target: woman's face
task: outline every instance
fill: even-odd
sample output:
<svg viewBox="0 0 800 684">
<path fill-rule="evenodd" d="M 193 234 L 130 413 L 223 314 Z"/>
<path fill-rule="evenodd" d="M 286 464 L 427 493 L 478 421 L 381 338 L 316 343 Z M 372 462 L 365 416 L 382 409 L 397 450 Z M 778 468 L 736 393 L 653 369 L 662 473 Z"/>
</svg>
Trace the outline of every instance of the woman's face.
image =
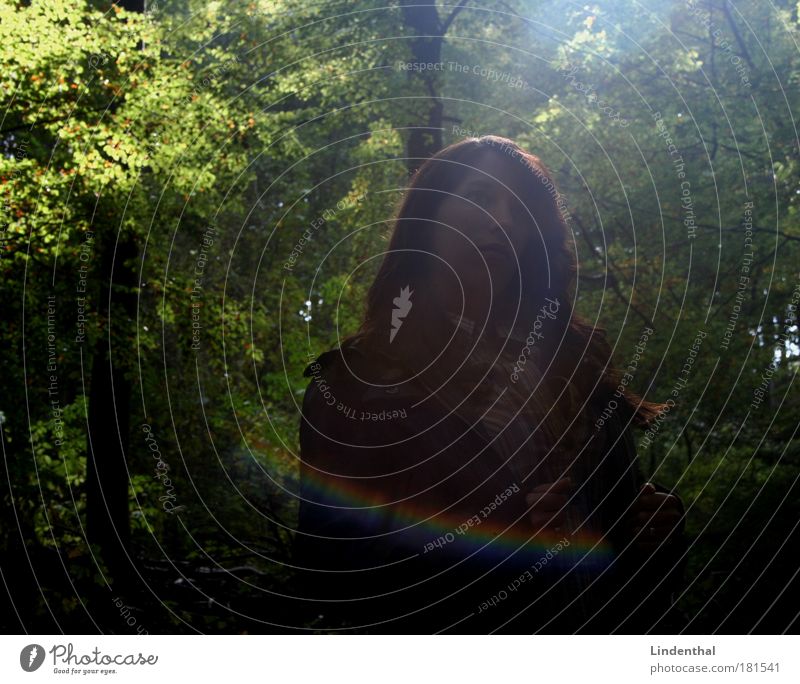
<svg viewBox="0 0 800 684">
<path fill-rule="evenodd" d="M 518 265 L 536 225 L 519 197 L 523 178 L 519 167 L 501 152 L 486 149 L 469 167 L 453 166 L 453 173 L 461 173 L 461 179 L 453 191 L 442 200 L 434 217 L 433 232 L 433 250 L 439 258 L 435 267 L 438 272 L 441 285 L 450 280 L 444 290 L 453 291 L 453 282 L 458 289 L 457 302 L 448 302 L 459 310 L 461 297 L 458 281 L 464 289 L 464 298 L 486 297 L 490 290 L 496 298 L 519 278 Z"/>
</svg>

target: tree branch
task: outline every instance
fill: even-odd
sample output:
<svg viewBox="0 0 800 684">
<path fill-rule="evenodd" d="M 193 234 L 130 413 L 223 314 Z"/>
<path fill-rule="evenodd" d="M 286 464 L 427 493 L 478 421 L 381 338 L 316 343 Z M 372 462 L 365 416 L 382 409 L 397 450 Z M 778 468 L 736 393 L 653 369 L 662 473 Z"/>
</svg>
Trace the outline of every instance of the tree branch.
<svg viewBox="0 0 800 684">
<path fill-rule="evenodd" d="M 722 7 L 723 11 L 725 14 L 727 21 L 742 52 L 744 57 L 751 69 L 755 70 L 755 66 L 753 62 L 741 35 L 734 21 L 729 8 L 729 0 L 723 0 Z"/>
<path fill-rule="evenodd" d="M 458 13 L 465 7 L 469 0 L 461 0 L 457 6 L 453 10 L 441 25 L 440 30 L 440 35 L 444 36 Z"/>
<path fill-rule="evenodd" d="M 625 304 L 637 315 L 643 320 L 647 327 L 654 327 L 653 320 L 636 307 L 633 303 L 630 298 L 626 298 L 619 286 L 617 278 L 610 274 L 609 280 L 610 288 L 618 297 L 621 301 Z M 573 214 L 573 218 L 580 228 L 581 232 L 593 255 L 597 255 L 595 248 L 588 231 L 577 216 Z M 608 254 L 606 254 L 606 259 L 611 269 L 620 272 Z"/>
</svg>

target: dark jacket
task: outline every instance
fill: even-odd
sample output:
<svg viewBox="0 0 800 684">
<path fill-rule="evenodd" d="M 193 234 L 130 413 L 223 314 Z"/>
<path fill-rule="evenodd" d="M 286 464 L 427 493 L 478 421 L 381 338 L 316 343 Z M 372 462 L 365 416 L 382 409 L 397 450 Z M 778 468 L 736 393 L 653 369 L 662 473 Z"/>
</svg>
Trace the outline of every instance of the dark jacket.
<svg viewBox="0 0 800 684">
<path fill-rule="evenodd" d="M 532 484 L 522 485 L 479 427 L 447 409 L 415 382 L 399 382 L 399 373 L 390 358 L 360 351 L 356 345 L 323 353 L 304 372 L 311 379 L 304 397 L 300 430 L 301 474 L 299 517 L 294 549 L 298 595 L 304 598 L 307 618 L 320 630 L 353 629 L 368 633 L 548 633 L 673 632 L 680 628 L 670 599 L 682 577 L 686 546 L 682 526 L 651 556 L 637 550 L 621 517 L 644 483 L 636 462 L 634 440 L 618 414 L 605 423 L 606 455 L 574 497 L 603 536 L 585 538 L 554 535 L 533 539 L 525 496 Z"/>
</svg>

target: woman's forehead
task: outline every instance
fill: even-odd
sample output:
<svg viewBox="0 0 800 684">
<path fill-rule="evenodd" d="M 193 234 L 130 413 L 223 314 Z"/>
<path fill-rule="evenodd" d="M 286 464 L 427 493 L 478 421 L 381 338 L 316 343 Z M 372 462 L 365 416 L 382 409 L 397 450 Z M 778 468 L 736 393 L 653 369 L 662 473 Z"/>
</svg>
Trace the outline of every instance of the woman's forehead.
<svg viewBox="0 0 800 684">
<path fill-rule="evenodd" d="M 504 186 L 515 192 L 520 192 L 530 184 L 530 175 L 524 171 L 523 166 L 510 157 L 511 152 L 506 153 L 490 149 L 483 151 L 469 163 L 462 167 L 463 171 L 459 182 L 460 186 L 472 182 L 494 186 L 500 188 Z"/>
</svg>

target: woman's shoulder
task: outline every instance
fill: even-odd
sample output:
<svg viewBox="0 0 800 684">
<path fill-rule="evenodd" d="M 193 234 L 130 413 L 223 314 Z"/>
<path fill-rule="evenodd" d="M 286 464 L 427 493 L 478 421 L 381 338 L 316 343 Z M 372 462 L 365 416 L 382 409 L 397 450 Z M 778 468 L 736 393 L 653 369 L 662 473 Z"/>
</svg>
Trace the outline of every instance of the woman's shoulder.
<svg viewBox="0 0 800 684">
<path fill-rule="evenodd" d="M 362 344 L 348 342 L 322 353 L 305 368 L 304 376 L 310 378 L 303 401 L 303 414 L 315 423 L 332 424 L 340 427 L 342 432 L 363 431 L 372 424 L 391 433 L 391 427 L 399 423 L 413 423 L 411 412 L 421 420 L 420 411 L 413 409 L 424 396 L 424 389 L 408 375 L 406 368 L 394 358 L 378 350 L 369 348 Z"/>
<path fill-rule="evenodd" d="M 362 477 L 372 477 L 389 472 L 404 472 L 412 464 L 416 452 L 408 446 L 410 441 L 434 438 L 436 431 L 425 430 L 432 419 L 430 412 L 419 406 L 419 390 L 411 383 L 405 384 L 386 380 L 398 373 L 394 366 L 381 366 L 375 356 L 344 345 L 324 352 L 308 365 L 305 375 L 310 378 L 303 400 L 300 428 L 300 444 L 303 460 L 310 463 L 323 464 L 326 471 Z"/>
<path fill-rule="evenodd" d="M 406 393 L 419 391 L 414 383 L 408 382 L 411 378 L 407 369 L 399 359 L 377 348 L 369 346 L 362 340 L 343 341 L 340 346 L 323 352 L 307 365 L 302 375 L 311 379 L 309 388 L 318 387 L 322 384 L 335 384 L 351 393 L 370 395 L 377 389 L 384 390 L 378 394 L 395 394 L 401 391 Z"/>
</svg>

